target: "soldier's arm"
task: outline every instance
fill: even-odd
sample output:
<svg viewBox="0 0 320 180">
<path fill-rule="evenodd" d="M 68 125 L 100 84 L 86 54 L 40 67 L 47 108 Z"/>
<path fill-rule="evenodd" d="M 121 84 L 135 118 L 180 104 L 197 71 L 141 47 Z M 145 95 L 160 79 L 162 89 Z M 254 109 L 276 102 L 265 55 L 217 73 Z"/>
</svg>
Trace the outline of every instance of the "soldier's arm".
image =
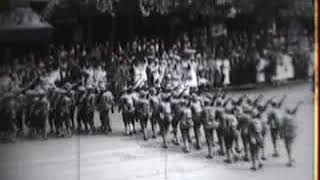
<svg viewBox="0 0 320 180">
<path fill-rule="evenodd" d="M 287 95 L 283 95 L 283 96 L 277 106 L 280 108 L 283 104 L 283 103 L 287 97 Z"/>
<path fill-rule="evenodd" d="M 295 107 L 291 110 L 291 114 L 295 115 L 300 107 L 303 103 L 302 101 L 299 101 Z"/>
</svg>

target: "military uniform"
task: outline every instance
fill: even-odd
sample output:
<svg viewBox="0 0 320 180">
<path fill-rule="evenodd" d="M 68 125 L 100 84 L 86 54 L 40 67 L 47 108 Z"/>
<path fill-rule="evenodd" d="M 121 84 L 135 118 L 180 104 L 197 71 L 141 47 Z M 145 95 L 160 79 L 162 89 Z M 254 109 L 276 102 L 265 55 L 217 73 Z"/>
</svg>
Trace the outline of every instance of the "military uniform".
<svg viewBox="0 0 320 180">
<path fill-rule="evenodd" d="M 183 106 L 181 110 L 180 121 L 180 129 L 182 136 L 184 146 L 184 150 L 185 152 L 189 152 L 191 148 L 190 149 L 189 142 L 191 142 L 190 132 L 190 128 L 194 127 L 193 126 L 192 116 L 192 112 L 190 108 L 186 106 L 185 102 L 183 102 L 182 105 Z"/>
<path fill-rule="evenodd" d="M 216 119 L 216 110 L 214 106 L 209 106 L 208 102 L 207 104 L 206 102 L 205 105 L 203 108 L 201 115 L 201 119 L 203 127 L 205 132 L 205 136 L 208 148 L 208 154 L 207 158 L 212 158 L 212 154 L 213 138 L 213 134 L 214 130 L 218 127 L 219 124 L 217 120 Z"/>
<path fill-rule="evenodd" d="M 113 96 L 110 91 L 106 91 L 108 92 L 103 92 L 98 99 L 97 109 L 98 109 L 100 116 L 101 125 L 101 129 L 103 133 L 111 132 L 112 130 L 110 122 L 109 113 L 110 109 L 113 113 L 113 108 L 114 100 Z"/>
</svg>

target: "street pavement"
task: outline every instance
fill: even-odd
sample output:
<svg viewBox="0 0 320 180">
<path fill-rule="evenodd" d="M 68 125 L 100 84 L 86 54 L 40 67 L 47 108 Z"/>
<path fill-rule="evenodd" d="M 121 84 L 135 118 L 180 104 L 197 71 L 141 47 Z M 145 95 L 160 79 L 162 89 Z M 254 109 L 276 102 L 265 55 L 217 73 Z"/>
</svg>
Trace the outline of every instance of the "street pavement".
<svg viewBox="0 0 320 180">
<path fill-rule="evenodd" d="M 299 124 L 298 135 L 294 148 L 294 154 L 296 162 L 295 167 L 289 168 L 285 166 L 287 159 L 282 141 L 279 148 L 281 155 L 279 158 L 272 158 L 272 147 L 269 133 L 266 144 L 267 160 L 263 169 L 255 172 L 249 170 L 251 164 L 244 162 L 238 162 L 234 164 L 227 164 L 223 163 L 224 157 L 215 155 L 213 159 L 209 160 L 205 158 L 207 151 L 202 133 L 203 148 L 199 152 L 192 148 L 192 152 L 188 154 L 183 153 L 180 146 L 175 146 L 171 143 L 168 149 L 161 149 L 161 138 L 153 139 L 149 139 L 149 141 L 143 141 L 142 135 L 128 136 L 123 136 L 123 125 L 120 113 L 111 114 L 113 130 L 112 134 L 106 135 L 75 136 L 71 138 L 51 138 L 47 141 L 37 140 L 19 140 L 14 144 L 0 144 L 0 180 L 7 180 L 122 180 L 204 180 L 208 179 L 229 180 L 281 180 L 311 180 L 313 176 L 314 108 L 313 95 L 310 89 L 310 84 L 303 84 L 264 89 L 229 92 L 237 96 L 247 92 L 249 96 L 256 96 L 262 92 L 266 97 L 286 95 L 289 95 L 283 106 L 293 107 L 297 101 L 303 100 L 304 104 L 299 111 L 297 116 Z"/>
</svg>

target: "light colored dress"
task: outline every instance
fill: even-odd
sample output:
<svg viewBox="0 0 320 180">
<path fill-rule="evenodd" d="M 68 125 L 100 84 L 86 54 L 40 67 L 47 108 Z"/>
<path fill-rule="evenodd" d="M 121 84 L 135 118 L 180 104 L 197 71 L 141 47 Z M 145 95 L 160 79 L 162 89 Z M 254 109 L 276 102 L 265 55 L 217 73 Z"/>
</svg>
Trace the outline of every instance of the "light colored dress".
<svg viewBox="0 0 320 180">
<path fill-rule="evenodd" d="M 265 68 L 267 67 L 268 63 L 264 58 L 260 58 L 258 63 L 256 67 L 257 71 L 256 80 L 258 83 L 262 83 L 265 82 Z"/>
<path fill-rule="evenodd" d="M 223 85 L 225 85 L 225 86 L 230 84 L 230 74 L 231 68 L 229 59 L 225 59 L 223 60 L 223 64 L 222 68 L 223 66 L 222 72 L 224 76 Z"/>
</svg>

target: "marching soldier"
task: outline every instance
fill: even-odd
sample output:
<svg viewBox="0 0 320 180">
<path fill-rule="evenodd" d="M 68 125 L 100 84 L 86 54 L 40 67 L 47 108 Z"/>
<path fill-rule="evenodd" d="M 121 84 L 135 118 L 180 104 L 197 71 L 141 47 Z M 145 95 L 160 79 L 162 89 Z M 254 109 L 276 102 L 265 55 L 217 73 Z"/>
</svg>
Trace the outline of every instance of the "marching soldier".
<svg viewBox="0 0 320 180">
<path fill-rule="evenodd" d="M 114 98 L 111 92 L 109 91 L 103 91 L 103 89 L 98 99 L 97 106 L 98 112 L 99 110 L 101 125 L 101 129 L 102 133 L 105 133 L 112 132 L 109 115 L 110 109 L 113 114 L 114 111 L 113 107 L 114 103 Z"/>
<path fill-rule="evenodd" d="M 259 118 L 259 114 L 257 110 L 255 109 L 253 110 L 252 111 L 251 118 L 252 118 L 249 124 L 248 130 L 249 142 L 250 151 L 252 164 L 251 170 L 256 170 L 263 167 L 263 165 L 260 159 L 260 151 L 262 147 L 263 149 L 263 131 L 263 126 L 262 122 Z"/>
<path fill-rule="evenodd" d="M 63 129 L 63 125 L 65 125 L 67 135 L 71 135 L 71 128 L 70 123 L 71 121 L 70 116 L 70 112 L 71 100 L 68 96 L 66 91 L 62 90 L 61 90 L 60 94 L 61 96 L 58 103 L 58 111 L 59 115 L 57 118 L 58 123 L 57 124 L 58 132 L 58 136 L 64 136 Z"/>
<path fill-rule="evenodd" d="M 47 125 L 47 121 L 49 114 L 50 104 L 48 100 L 44 91 L 43 90 L 39 90 L 38 92 L 39 96 L 37 101 L 35 107 L 34 111 L 36 124 L 35 125 L 35 129 L 37 132 L 37 133 L 42 135 L 42 138 L 46 140 L 47 138 L 47 133 L 46 129 Z"/>
<path fill-rule="evenodd" d="M 189 144 L 190 141 L 191 143 L 190 128 L 194 127 L 193 126 L 192 115 L 192 113 L 191 109 L 187 106 L 187 102 L 185 101 L 181 101 L 181 105 L 180 126 L 180 130 L 182 135 L 183 143 L 183 151 L 187 153 L 190 152 L 191 148 Z"/>
<path fill-rule="evenodd" d="M 147 92 L 143 90 L 141 91 L 140 92 L 140 96 L 138 100 L 136 102 L 138 117 L 140 121 L 141 129 L 143 133 L 144 139 L 145 141 L 148 140 L 147 129 L 147 124 L 151 116 L 150 102 L 149 101 L 147 96 Z"/>
<path fill-rule="evenodd" d="M 82 86 L 81 85 L 78 89 L 77 100 L 76 99 L 77 111 L 77 117 L 78 133 L 81 133 L 83 129 L 82 127 L 82 123 L 84 125 L 86 117 L 86 95 L 87 97 L 86 89 Z"/>
<path fill-rule="evenodd" d="M 125 135 L 135 134 L 136 132 L 134 119 L 135 109 L 133 99 L 131 95 L 131 89 L 125 89 L 125 93 L 120 97 L 121 102 L 120 100 L 119 112 L 122 111 L 122 117 L 125 129 Z M 131 131 L 130 125 L 132 125 L 132 129 Z"/>
<path fill-rule="evenodd" d="M 151 109 L 152 113 L 151 117 L 150 121 L 151 119 L 152 136 L 152 138 L 156 138 L 156 134 L 155 129 L 157 124 L 159 124 L 160 112 L 159 107 L 160 109 L 160 99 L 158 95 L 156 94 L 156 90 L 155 88 L 151 88 L 150 91 L 150 97 L 149 95 Z"/>
<path fill-rule="evenodd" d="M 94 121 L 95 104 L 96 100 L 95 94 L 92 87 L 89 87 L 88 90 L 87 96 L 85 100 L 86 105 L 84 106 L 86 107 L 85 112 L 86 114 L 84 123 L 85 127 L 86 134 L 92 133 L 95 132 Z"/>
<path fill-rule="evenodd" d="M 232 163 L 231 156 L 233 152 L 233 146 L 235 143 L 235 148 L 236 152 L 240 153 L 239 142 L 239 133 L 237 128 L 238 124 L 238 121 L 236 117 L 233 113 L 234 113 L 232 108 L 227 108 L 223 116 L 225 124 L 224 131 L 224 139 L 226 151 L 227 160 L 226 158 L 225 162 L 228 163 Z"/>
<path fill-rule="evenodd" d="M 286 164 L 288 167 L 292 167 L 294 163 L 294 160 L 292 156 L 292 146 L 294 142 L 297 135 L 296 128 L 297 130 L 296 114 L 300 106 L 303 102 L 298 102 L 298 103 L 295 108 L 291 109 L 293 110 L 287 109 L 286 110 L 284 114 L 281 126 L 281 131 L 283 138 L 283 139 L 287 153 L 288 159 L 288 163 Z"/>
<path fill-rule="evenodd" d="M 166 94 L 162 94 L 161 98 L 160 107 L 160 128 L 161 134 L 163 141 L 163 147 L 165 148 L 169 147 L 167 145 L 167 138 L 170 124 L 172 121 L 172 113 L 170 95 Z"/>
<path fill-rule="evenodd" d="M 281 100 L 278 102 L 277 102 L 274 100 L 272 100 L 271 104 L 271 108 L 269 112 L 267 112 L 268 123 L 270 128 L 270 132 L 273 146 L 274 153 L 272 155 L 273 157 L 277 157 L 279 156 L 278 147 L 278 140 L 280 136 L 280 131 L 281 111 L 280 109 L 286 97 L 287 96 L 283 96 Z"/>
<path fill-rule="evenodd" d="M 190 106 L 191 104 L 192 117 L 193 123 L 193 127 L 196 143 L 195 147 L 199 150 L 200 148 L 201 150 L 200 139 L 201 135 L 200 131 L 201 125 L 201 117 L 202 107 L 202 103 L 199 98 L 198 98 L 196 94 L 193 94 L 192 96 L 192 100 Z"/>
<path fill-rule="evenodd" d="M 207 158 L 211 159 L 213 158 L 212 154 L 213 142 L 213 133 L 215 128 L 219 125 L 217 120 L 216 119 L 216 110 L 214 106 L 208 101 L 204 101 L 204 106 L 202 110 L 201 117 L 202 124 L 204 129 L 205 135 L 206 140 L 208 148 L 208 153 Z"/>
</svg>

